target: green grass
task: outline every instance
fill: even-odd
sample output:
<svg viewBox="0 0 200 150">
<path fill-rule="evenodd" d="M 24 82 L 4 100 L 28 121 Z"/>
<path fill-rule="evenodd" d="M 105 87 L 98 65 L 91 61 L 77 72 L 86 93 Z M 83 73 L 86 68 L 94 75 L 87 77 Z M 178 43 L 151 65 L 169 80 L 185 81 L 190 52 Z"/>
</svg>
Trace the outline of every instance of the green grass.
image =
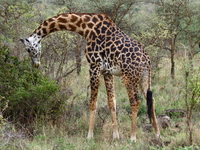
<svg viewBox="0 0 200 150">
<path fill-rule="evenodd" d="M 129 139 L 130 135 L 131 125 L 130 109 L 129 102 L 126 90 L 122 81 L 119 77 L 115 77 L 115 85 L 118 114 L 118 120 L 120 137 L 120 141 L 112 141 L 112 124 L 110 114 L 107 112 L 103 111 L 103 121 L 97 113 L 94 136 L 93 140 L 86 140 L 88 129 L 89 111 L 88 106 L 90 95 L 90 90 L 87 88 L 89 84 L 89 78 L 88 65 L 84 59 L 81 75 L 77 76 L 75 72 L 69 76 L 66 83 L 67 84 L 62 86 L 74 93 L 66 101 L 66 113 L 58 120 L 54 124 L 50 121 L 46 124 L 36 127 L 35 135 L 31 138 L 25 135 L 26 138 L 16 137 L 9 139 L 9 136 L 5 136 L 6 133 L 12 134 L 16 132 L 14 128 L 8 130 L 1 126 L 0 134 L 0 149 L 4 150 L 11 149 L 40 150 L 63 150 L 67 149 L 82 150 L 99 150 L 103 149 L 116 150 L 116 149 L 123 150 L 129 149 L 142 150 L 157 150 L 161 149 L 170 150 L 172 149 L 179 150 L 185 149 L 190 150 L 200 149 L 200 136 L 199 138 L 200 129 L 199 112 L 194 112 L 193 119 L 193 145 L 189 145 L 188 139 L 187 137 L 186 118 L 173 117 L 171 121 L 171 127 L 166 129 L 161 129 L 161 140 L 156 140 L 155 138 L 154 131 L 150 132 L 145 132 L 142 128 L 144 123 L 148 123 L 146 112 L 146 102 L 142 96 L 141 99 L 141 105 L 137 125 L 137 143 L 131 143 Z M 179 109 L 184 109 L 183 95 L 181 93 L 183 86 L 183 75 L 181 67 L 182 63 L 181 61 L 176 60 L 176 80 L 171 80 L 170 78 L 169 65 L 165 65 L 165 62 L 169 64 L 170 60 L 166 59 L 160 64 L 162 68 L 159 71 L 154 80 L 152 86 L 156 103 L 156 112 L 158 116 L 164 114 L 165 110 L 174 108 Z M 103 78 L 101 76 L 101 84 L 99 89 L 98 106 L 99 110 L 107 105 L 107 98 Z M 183 123 L 180 130 L 174 126 L 176 124 L 181 122 Z"/>
</svg>

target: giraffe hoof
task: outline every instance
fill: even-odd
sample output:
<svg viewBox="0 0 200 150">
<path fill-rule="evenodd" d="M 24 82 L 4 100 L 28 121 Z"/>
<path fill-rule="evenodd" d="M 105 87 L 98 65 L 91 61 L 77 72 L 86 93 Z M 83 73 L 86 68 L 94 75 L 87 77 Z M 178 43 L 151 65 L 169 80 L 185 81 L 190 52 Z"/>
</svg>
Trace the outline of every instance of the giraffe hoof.
<svg viewBox="0 0 200 150">
<path fill-rule="evenodd" d="M 93 137 L 87 136 L 88 141 L 89 140 L 93 139 Z"/>
<path fill-rule="evenodd" d="M 119 133 L 113 133 L 113 140 L 119 140 Z"/>
<path fill-rule="evenodd" d="M 136 137 L 135 136 L 131 136 L 130 140 L 132 141 L 130 142 L 136 142 Z"/>
<path fill-rule="evenodd" d="M 87 138 L 88 139 L 93 139 L 93 133 L 90 133 L 89 131 Z"/>
<path fill-rule="evenodd" d="M 160 134 L 156 134 L 156 138 L 158 139 L 162 139 L 161 138 Z"/>
</svg>

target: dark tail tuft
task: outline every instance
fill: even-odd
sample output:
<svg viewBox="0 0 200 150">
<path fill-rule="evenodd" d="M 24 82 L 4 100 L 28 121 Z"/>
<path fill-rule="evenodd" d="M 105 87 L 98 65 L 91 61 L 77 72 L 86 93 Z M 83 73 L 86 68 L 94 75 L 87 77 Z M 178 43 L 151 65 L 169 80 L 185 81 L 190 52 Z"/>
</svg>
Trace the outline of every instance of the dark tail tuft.
<svg viewBox="0 0 200 150">
<path fill-rule="evenodd" d="M 147 111 L 150 122 L 151 124 L 152 116 L 152 106 L 153 102 L 152 91 L 148 90 L 147 93 Z"/>
</svg>

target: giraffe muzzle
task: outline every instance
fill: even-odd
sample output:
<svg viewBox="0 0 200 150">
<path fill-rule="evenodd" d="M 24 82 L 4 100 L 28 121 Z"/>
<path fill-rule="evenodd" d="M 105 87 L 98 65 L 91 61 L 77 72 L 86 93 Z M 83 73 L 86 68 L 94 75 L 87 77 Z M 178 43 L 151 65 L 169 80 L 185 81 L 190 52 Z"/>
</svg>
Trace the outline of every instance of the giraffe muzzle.
<svg viewBox="0 0 200 150">
<path fill-rule="evenodd" d="M 41 63 L 40 64 L 40 59 L 36 57 L 37 58 L 31 57 L 32 61 L 32 64 L 34 68 L 38 68 L 39 67 Z"/>
<path fill-rule="evenodd" d="M 39 68 L 41 63 L 39 62 L 35 63 L 33 63 L 33 67 L 35 68 Z"/>
</svg>

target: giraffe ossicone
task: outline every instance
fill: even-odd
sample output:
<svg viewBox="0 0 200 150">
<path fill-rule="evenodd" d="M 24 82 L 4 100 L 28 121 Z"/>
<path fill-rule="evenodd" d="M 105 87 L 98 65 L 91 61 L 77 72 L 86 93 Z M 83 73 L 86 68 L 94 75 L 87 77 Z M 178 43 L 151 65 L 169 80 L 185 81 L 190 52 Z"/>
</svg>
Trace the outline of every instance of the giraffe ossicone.
<svg viewBox="0 0 200 150">
<path fill-rule="evenodd" d="M 122 76 L 128 93 L 132 114 L 131 137 L 131 141 L 136 141 L 136 121 L 140 102 L 138 94 L 138 86 L 140 86 L 143 94 L 147 101 L 148 107 L 148 112 L 155 131 L 156 136 L 159 137 L 160 133 L 155 113 L 155 102 L 150 91 L 151 87 L 151 62 L 149 56 L 140 43 L 134 40 L 127 35 L 116 26 L 107 15 L 103 14 L 87 13 L 64 13 L 45 20 L 27 39 L 21 39 L 30 55 L 34 66 L 39 67 L 40 66 L 41 46 L 41 40 L 47 35 L 56 31 L 66 30 L 75 32 L 86 38 L 87 44 L 85 54 L 90 67 L 89 71 L 90 75 L 91 94 L 90 105 L 90 113 L 88 139 L 93 138 L 94 132 L 95 118 L 97 106 L 97 101 L 98 89 L 100 82 L 100 75 L 103 74 L 108 98 L 108 104 L 111 113 L 113 130 L 113 139 L 119 139 L 119 135 L 116 112 L 116 105 L 113 75 Z"/>
</svg>

